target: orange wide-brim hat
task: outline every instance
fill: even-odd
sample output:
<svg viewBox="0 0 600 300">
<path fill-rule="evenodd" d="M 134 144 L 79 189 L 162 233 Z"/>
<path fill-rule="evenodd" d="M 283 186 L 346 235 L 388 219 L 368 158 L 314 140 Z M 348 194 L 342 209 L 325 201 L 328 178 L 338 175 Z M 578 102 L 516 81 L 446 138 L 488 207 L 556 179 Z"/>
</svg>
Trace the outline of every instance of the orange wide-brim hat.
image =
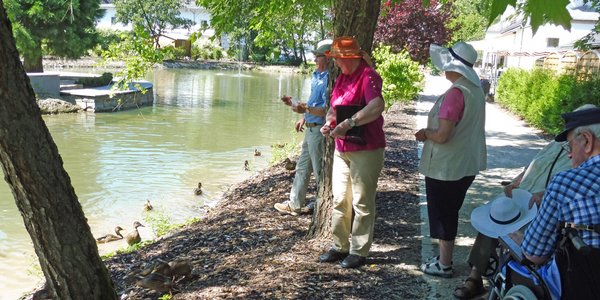
<svg viewBox="0 0 600 300">
<path fill-rule="evenodd" d="M 359 44 L 357 40 L 353 37 L 346 36 L 342 36 L 334 39 L 331 46 L 331 50 L 325 52 L 325 56 L 336 58 L 361 58 L 363 57 L 361 49 Z"/>
</svg>

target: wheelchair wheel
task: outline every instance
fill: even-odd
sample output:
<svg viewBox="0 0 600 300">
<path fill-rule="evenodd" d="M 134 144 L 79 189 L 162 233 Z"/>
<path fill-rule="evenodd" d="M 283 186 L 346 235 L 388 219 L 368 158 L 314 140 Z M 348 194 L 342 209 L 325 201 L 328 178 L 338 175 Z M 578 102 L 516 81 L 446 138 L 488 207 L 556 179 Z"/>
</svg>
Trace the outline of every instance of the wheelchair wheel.
<svg viewBox="0 0 600 300">
<path fill-rule="evenodd" d="M 530 289 L 523 285 L 516 285 L 509 289 L 509 290 L 504 296 L 502 299 L 505 300 L 536 300 L 537 298 L 534 294 Z"/>
</svg>

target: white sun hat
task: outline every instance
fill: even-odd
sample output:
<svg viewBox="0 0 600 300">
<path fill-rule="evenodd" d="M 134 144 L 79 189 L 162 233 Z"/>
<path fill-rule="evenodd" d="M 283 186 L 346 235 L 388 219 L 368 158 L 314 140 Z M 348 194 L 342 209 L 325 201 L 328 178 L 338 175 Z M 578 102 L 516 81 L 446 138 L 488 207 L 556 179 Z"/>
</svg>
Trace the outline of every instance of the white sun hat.
<svg viewBox="0 0 600 300">
<path fill-rule="evenodd" d="M 512 199 L 503 195 L 481 206 L 474 209 L 471 214 L 471 224 L 476 230 L 485 235 L 493 238 L 497 238 L 516 231 L 531 221 L 537 213 L 537 207 L 535 204 L 530 210 L 528 207 L 529 201 L 532 195 L 528 191 L 521 189 L 514 189 L 512 192 Z"/>
<path fill-rule="evenodd" d="M 464 42 L 458 42 L 450 48 L 446 48 L 435 44 L 430 44 L 430 55 L 432 62 L 435 66 L 437 68 L 442 71 L 451 71 L 456 72 L 462 75 L 477 86 L 480 86 L 480 81 L 479 77 L 473 68 L 477 58 L 477 53 L 473 46 Z"/>
</svg>

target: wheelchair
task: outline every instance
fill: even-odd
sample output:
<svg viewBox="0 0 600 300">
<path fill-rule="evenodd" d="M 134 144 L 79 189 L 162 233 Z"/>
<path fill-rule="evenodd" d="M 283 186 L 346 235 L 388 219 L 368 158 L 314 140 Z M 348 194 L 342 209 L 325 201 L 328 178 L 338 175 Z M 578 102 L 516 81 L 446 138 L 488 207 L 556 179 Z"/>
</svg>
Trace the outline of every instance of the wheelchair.
<svg viewBox="0 0 600 300">
<path fill-rule="evenodd" d="M 495 273 L 490 280 L 491 285 L 489 293 L 488 300 L 503 299 L 515 300 L 544 299 L 598 299 L 600 294 L 600 249 L 594 249 L 585 244 L 579 235 L 579 231 L 586 230 L 600 234 L 600 224 L 591 226 L 583 226 L 565 222 L 560 222 L 558 230 L 558 245 L 553 257 L 559 273 L 552 274 L 552 268 L 538 267 L 526 259 L 519 246 L 508 236 L 499 237 L 501 252 L 500 259 Z M 559 282 L 551 279 L 559 277 Z"/>
</svg>

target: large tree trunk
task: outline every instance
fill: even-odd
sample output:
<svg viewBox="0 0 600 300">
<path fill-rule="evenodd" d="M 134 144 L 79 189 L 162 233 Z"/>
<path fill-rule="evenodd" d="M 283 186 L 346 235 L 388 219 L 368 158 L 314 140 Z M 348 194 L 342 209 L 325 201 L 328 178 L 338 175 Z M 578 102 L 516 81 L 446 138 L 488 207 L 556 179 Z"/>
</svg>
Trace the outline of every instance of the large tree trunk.
<svg viewBox="0 0 600 300">
<path fill-rule="evenodd" d="M 24 60 L 23 64 L 26 72 L 39 72 L 39 73 L 43 72 L 43 57 L 41 45 L 41 42 L 38 41 L 35 48 L 29 53 L 24 54 Z"/>
<path fill-rule="evenodd" d="M 14 196 L 18 208 L 23 218 L 25 226 L 30 235 L 44 275 L 52 299 L 117 299 L 113 284 L 106 268 L 99 256 L 96 244 L 68 176 L 64 168 L 56 146 L 41 116 L 29 80 L 22 67 L 12 34 L 12 29 L 7 17 L 2 0 L 0 0 L 0 78 L 0 158 L 5 176 Z"/>
<path fill-rule="evenodd" d="M 348 0 L 334 0 L 334 19 L 333 24 L 335 37 L 344 36 L 353 36 L 357 39 L 363 50 L 371 54 L 373 40 L 380 8 L 380 1 L 366 0 L 346 1 Z M 331 224 L 332 202 L 333 197 L 331 187 L 331 180 L 334 148 L 334 143 L 331 141 L 325 143 L 324 156 L 322 164 L 322 169 L 323 175 L 320 184 L 318 195 L 319 200 L 308 232 L 308 236 L 314 238 L 326 238 L 331 236 Z M 338 75 L 337 71 L 330 68 L 330 82 Z"/>
</svg>

